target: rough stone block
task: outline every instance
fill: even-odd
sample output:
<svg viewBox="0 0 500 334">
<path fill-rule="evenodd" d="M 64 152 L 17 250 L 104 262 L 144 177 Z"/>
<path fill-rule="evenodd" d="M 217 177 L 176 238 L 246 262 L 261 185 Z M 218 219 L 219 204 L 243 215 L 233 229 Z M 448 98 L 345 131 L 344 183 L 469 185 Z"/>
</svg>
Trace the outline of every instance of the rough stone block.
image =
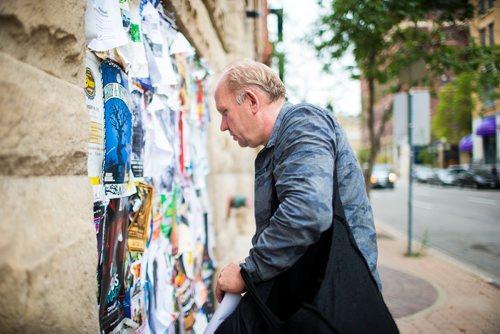
<svg viewBox="0 0 500 334">
<path fill-rule="evenodd" d="M 227 55 L 225 51 L 216 29 L 212 24 L 210 17 L 205 6 L 201 0 L 189 1 L 174 0 L 165 2 L 165 6 L 166 10 L 175 14 L 176 19 L 176 23 L 181 31 L 195 48 L 199 55 L 209 60 L 210 66 L 214 69 L 222 69 L 228 64 Z M 225 29 L 231 30 L 234 27 L 226 26 Z"/>
<path fill-rule="evenodd" d="M 215 253 L 217 259 L 222 264 L 232 261 L 238 261 L 243 259 L 247 256 L 251 238 L 255 229 L 253 203 L 253 174 L 243 173 L 222 173 L 220 174 L 211 174 L 208 179 L 208 185 L 211 190 L 210 194 L 210 200 L 213 206 L 212 217 L 215 233 L 216 244 Z M 228 217 L 228 201 L 230 196 L 241 195 L 247 197 L 252 205 L 232 210 Z"/>
<path fill-rule="evenodd" d="M 0 282 L 0 328 L 3 333 L 98 333 L 99 327 L 96 303 L 96 261 L 97 255 L 95 231 L 92 221 L 92 194 L 90 182 L 85 176 L 34 177 L 26 178 L 0 176 L 0 209 L 2 216 L 0 223 L 0 268 L 2 275 Z"/>
<path fill-rule="evenodd" d="M 89 121 L 83 89 L 67 82 L 49 75 L 4 53 L 0 53 L 0 135 L 2 139 L 0 143 L 0 175 L 86 175 L 87 161 L 87 145 L 89 134 Z"/>
<path fill-rule="evenodd" d="M 1 0 L 0 6 L 0 51 L 5 52 L 22 61 L 30 64 L 48 73 L 78 85 L 83 82 L 84 74 L 84 52 L 85 48 L 84 17 L 86 1 L 74 0 L 70 1 L 30 0 Z"/>
</svg>

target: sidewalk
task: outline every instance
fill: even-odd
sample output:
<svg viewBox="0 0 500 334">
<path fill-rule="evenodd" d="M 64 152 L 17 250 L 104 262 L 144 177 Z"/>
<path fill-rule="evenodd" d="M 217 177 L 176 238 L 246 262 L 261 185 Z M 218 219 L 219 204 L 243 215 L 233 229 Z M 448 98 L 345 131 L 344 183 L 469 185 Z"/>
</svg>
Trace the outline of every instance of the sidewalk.
<svg viewBox="0 0 500 334">
<path fill-rule="evenodd" d="M 427 251 L 422 257 L 408 257 L 404 256 L 407 247 L 406 242 L 402 235 L 383 224 L 377 224 L 379 255 L 379 269 L 383 284 L 383 293 L 386 301 L 398 324 L 400 330 L 402 334 L 424 333 L 428 334 L 437 333 L 500 333 L 500 289 L 490 284 L 477 274 L 458 265 L 441 256 L 435 250 Z"/>
</svg>

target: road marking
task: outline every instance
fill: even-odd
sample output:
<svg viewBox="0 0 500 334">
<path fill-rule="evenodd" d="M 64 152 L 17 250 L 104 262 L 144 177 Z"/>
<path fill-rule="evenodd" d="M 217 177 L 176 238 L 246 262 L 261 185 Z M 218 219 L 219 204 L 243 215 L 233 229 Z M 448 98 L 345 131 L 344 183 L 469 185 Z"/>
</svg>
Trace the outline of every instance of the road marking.
<svg viewBox="0 0 500 334">
<path fill-rule="evenodd" d="M 497 205 L 500 204 L 496 201 L 491 199 L 487 199 L 475 197 L 467 197 L 467 200 L 471 202 L 483 204 L 492 205 Z"/>
<path fill-rule="evenodd" d="M 424 209 L 431 210 L 433 209 L 433 205 L 426 202 L 424 202 L 413 200 L 413 206 Z"/>
</svg>

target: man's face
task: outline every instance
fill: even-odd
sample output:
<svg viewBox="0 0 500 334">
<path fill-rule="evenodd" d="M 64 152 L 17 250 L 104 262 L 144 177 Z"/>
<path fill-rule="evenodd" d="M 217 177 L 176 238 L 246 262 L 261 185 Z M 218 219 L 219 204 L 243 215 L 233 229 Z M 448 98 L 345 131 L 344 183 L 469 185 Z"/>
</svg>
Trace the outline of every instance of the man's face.
<svg viewBox="0 0 500 334">
<path fill-rule="evenodd" d="M 256 129 L 253 125 L 254 120 L 253 119 L 249 104 L 243 98 L 243 102 L 239 105 L 236 101 L 236 95 L 228 90 L 227 86 L 224 81 L 221 81 L 216 89 L 215 96 L 216 107 L 221 115 L 221 121 L 220 130 L 223 131 L 229 130 L 232 137 L 242 147 L 254 147 L 258 146 L 253 138 Z"/>
</svg>

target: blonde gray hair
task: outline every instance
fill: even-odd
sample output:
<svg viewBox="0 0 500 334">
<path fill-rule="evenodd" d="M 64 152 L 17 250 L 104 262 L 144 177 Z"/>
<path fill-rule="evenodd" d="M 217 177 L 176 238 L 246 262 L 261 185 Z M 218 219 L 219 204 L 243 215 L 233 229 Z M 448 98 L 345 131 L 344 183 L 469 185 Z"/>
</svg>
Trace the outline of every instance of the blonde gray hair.
<svg viewBox="0 0 500 334">
<path fill-rule="evenodd" d="M 239 105 L 243 102 L 244 96 L 243 90 L 248 87 L 253 86 L 257 87 L 267 94 L 271 103 L 285 97 L 286 91 L 285 87 L 283 83 L 275 72 L 267 66 L 258 62 L 246 60 L 246 61 L 237 62 L 226 69 L 223 76 L 225 78 L 228 89 L 232 92 L 236 93 L 236 101 Z"/>
</svg>

